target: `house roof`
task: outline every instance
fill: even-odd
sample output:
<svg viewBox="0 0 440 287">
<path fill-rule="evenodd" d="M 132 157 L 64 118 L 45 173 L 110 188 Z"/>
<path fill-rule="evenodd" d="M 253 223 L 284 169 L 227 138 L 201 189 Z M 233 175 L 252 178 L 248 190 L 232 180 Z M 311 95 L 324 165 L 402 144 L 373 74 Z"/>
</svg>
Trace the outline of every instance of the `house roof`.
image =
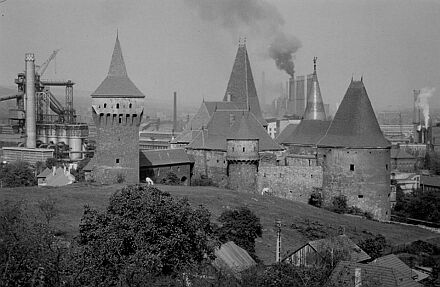
<svg viewBox="0 0 440 287">
<path fill-rule="evenodd" d="M 92 98 L 106 97 L 120 97 L 141 98 L 145 97 L 134 84 L 129 78 L 126 69 L 119 40 L 117 36 L 111 61 L 107 77 L 103 81 L 96 90 L 92 94 Z"/>
<path fill-rule="evenodd" d="M 259 151 L 274 151 L 283 150 L 283 148 L 276 143 L 269 135 L 261 124 L 251 112 L 247 111 L 240 111 L 236 110 L 226 111 L 217 110 L 214 113 L 206 129 L 201 130 L 187 147 L 191 149 L 202 149 L 226 151 L 227 145 L 226 140 L 234 134 L 239 128 L 241 123 L 244 119 L 249 130 L 247 133 L 259 139 Z"/>
<path fill-rule="evenodd" d="M 360 262 L 365 261 L 370 259 L 371 257 L 352 241 L 348 236 L 344 235 L 340 235 L 333 237 L 326 238 L 310 241 L 297 246 L 284 258 L 286 259 L 307 245 L 311 246 L 317 253 L 321 254 L 325 251 L 330 247 L 337 249 L 344 250 L 348 250 L 350 257 L 350 261 L 355 262 Z"/>
<path fill-rule="evenodd" d="M 316 145 L 319 141 L 325 134 L 330 124 L 330 121 L 316 120 L 302 120 L 296 127 L 289 124 L 281 133 L 276 139 L 279 144 L 310 145 Z"/>
<path fill-rule="evenodd" d="M 243 109 L 249 109 L 263 126 L 268 125 L 263 117 L 260 106 L 254 81 L 251 69 L 251 67 L 245 43 L 239 45 L 236 56 L 231 73 L 223 101 L 228 101 L 228 94 L 230 97 L 230 101 L 238 105 Z"/>
<path fill-rule="evenodd" d="M 139 163 L 140 167 L 151 167 L 156 166 L 171 165 L 188 163 L 192 163 L 195 161 L 190 157 L 188 155 L 184 149 L 162 149 L 158 150 L 140 150 L 140 159 Z"/>
<path fill-rule="evenodd" d="M 403 274 L 408 275 L 411 279 L 414 275 L 418 275 L 417 274 L 413 272 L 411 268 L 407 265 L 395 255 L 393 254 L 388 254 L 390 255 L 383 256 L 376 259 L 369 264 L 373 264 L 378 265 L 380 266 L 392 268 L 398 271 Z"/>
<path fill-rule="evenodd" d="M 256 263 L 252 257 L 247 253 L 247 251 L 237 245 L 233 241 L 229 241 L 216 250 L 215 249 L 215 254 L 216 258 L 214 261 L 213 265 L 217 268 L 227 272 L 232 273 L 236 278 L 240 279 L 240 273 L 246 270 L 251 267 L 256 265 Z"/>
<path fill-rule="evenodd" d="M 436 187 L 440 187 L 440 176 L 427 176 L 421 175 L 420 178 L 420 184 L 423 185 Z"/>
<path fill-rule="evenodd" d="M 64 168 L 60 167 L 56 168 L 55 173 L 52 172 L 47 175 L 46 180 L 46 185 L 49 186 L 63 186 L 71 183 L 75 181 L 75 177 L 68 172 L 65 172 Z"/>
<path fill-rule="evenodd" d="M 319 141 L 318 145 L 326 147 L 370 148 L 388 148 L 391 146 L 388 140 L 386 140 L 379 126 L 364 85 L 362 81 L 354 81 L 352 80 L 334 118 L 329 127 L 325 136 Z"/>
<path fill-rule="evenodd" d="M 403 149 L 397 148 L 392 148 L 391 151 L 391 159 L 415 159 L 415 157 L 408 153 Z"/>
<path fill-rule="evenodd" d="M 362 286 L 402 287 L 418 287 L 422 285 L 403 274 L 392 268 L 378 265 L 357 263 L 345 261 L 341 261 L 336 266 L 332 272 L 325 286 L 335 286 L 346 287 L 356 286 L 355 283 L 362 283 Z M 356 281 L 356 277 L 360 278 L 360 282 Z"/>
<path fill-rule="evenodd" d="M 52 171 L 52 170 L 46 167 L 41 173 L 37 175 L 37 178 L 46 178 Z"/>
</svg>

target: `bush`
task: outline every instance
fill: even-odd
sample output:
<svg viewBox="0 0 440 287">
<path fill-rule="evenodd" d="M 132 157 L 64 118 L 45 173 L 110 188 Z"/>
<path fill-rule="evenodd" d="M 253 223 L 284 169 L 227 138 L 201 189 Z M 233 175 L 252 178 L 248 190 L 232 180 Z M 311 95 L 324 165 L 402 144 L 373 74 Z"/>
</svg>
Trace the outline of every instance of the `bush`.
<svg viewBox="0 0 440 287">
<path fill-rule="evenodd" d="M 161 182 L 162 184 L 171 185 L 179 185 L 181 184 L 180 180 L 174 172 L 168 172 L 165 178 L 163 178 Z"/>
<path fill-rule="evenodd" d="M 364 240 L 358 243 L 358 246 L 363 250 L 373 259 L 379 258 L 379 257 L 383 256 L 385 249 L 388 245 L 384 236 L 378 233 L 375 237 L 371 237 Z"/>
<path fill-rule="evenodd" d="M 341 195 L 334 197 L 332 201 L 332 205 L 331 209 L 333 212 L 342 214 L 347 213 L 348 209 L 347 203 L 347 199 L 345 195 Z"/>
<path fill-rule="evenodd" d="M 321 192 L 315 191 L 311 194 L 311 195 L 309 199 L 308 203 L 313 206 L 318 207 L 320 208 L 322 205 L 322 201 L 323 201 Z"/>
<path fill-rule="evenodd" d="M 33 171 L 30 166 L 27 162 L 18 161 L 14 162 L 4 165 L 0 170 L 0 179 L 2 186 L 7 187 L 12 187 L 31 186 L 36 184 L 36 178 Z"/>
<path fill-rule="evenodd" d="M 204 175 L 203 174 L 200 178 L 196 178 L 192 181 L 192 185 L 197 186 L 216 186 L 212 180 L 212 179 Z"/>
<path fill-rule="evenodd" d="M 116 176 L 116 183 L 121 183 L 125 182 L 125 175 L 121 173 L 118 173 Z"/>
<path fill-rule="evenodd" d="M 47 158 L 45 164 L 47 168 L 51 169 L 53 169 L 51 168 L 55 166 L 56 168 L 58 164 L 58 160 L 54 158 Z"/>
</svg>

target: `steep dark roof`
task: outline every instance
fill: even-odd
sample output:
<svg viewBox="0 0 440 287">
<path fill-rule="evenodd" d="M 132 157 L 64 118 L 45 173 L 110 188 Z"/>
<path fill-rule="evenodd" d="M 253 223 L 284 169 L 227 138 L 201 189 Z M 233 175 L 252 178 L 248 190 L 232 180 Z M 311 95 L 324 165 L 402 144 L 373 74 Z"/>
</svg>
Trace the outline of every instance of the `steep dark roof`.
<svg viewBox="0 0 440 287">
<path fill-rule="evenodd" d="M 184 149 L 162 149 L 160 150 L 141 150 L 140 153 L 140 164 L 139 162 L 140 167 L 148 167 L 168 165 L 182 164 L 187 163 L 191 163 L 195 161 L 187 155 Z"/>
<path fill-rule="evenodd" d="M 372 262 L 369 264 L 373 264 L 385 267 L 393 268 L 401 273 L 406 275 L 412 278 L 413 276 L 417 276 L 417 274 L 413 272 L 413 270 L 395 255 L 393 254 L 388 254 L 390 255 L 383 256 L 376 259 Z"/>
<path fill-rule="evenodd" d="M 314 120 L 302 120 L 296 127 L 291 124 L 286 127 L 276 139 L 279 144 L 289 145 L 298 145 L 315 146 L 319 141 L 325 134 L 330 124 L 330 121 Z"/>
<path fill-rule="evenodd" d="M 319 141 L 318 145 L 326 147 L 370 148 L 388 148 L 392 145 L 384 137 L 378 123 L 369 99 L 364 85 L 362 81 L 352 81 L 349 86 L 341 104 L 325 136 Z"/>
<path fill-rule="evenodd" d="M 52 171 L 52 170 L 46 167 L 41 173 L 37 175 L 37 178 L 46 178 Z"/>
<path fill-rule="evenodd" d="M 240 118 L 238 129 L 227 136 L 227 139 L 240 140 L 255 140 L 259 138 L 254 129 L 250 128 L 247 122 L 248 122 L 244 115 Z"/>
<path fill-rule="evenodd" d="M 352 263 L 354 262 L 341 261 L 336 266 L 332 272 L 325 286 L 331 286 L 350 287 L 355 286 L 355 282 L 360 285 L 361 281 L 363 286 L 399 287 L 417 287 L 422 286 L 421 284 L 416 282 L 407 276 L 392 268 L 372 264 Z M 358 270 L 357 274 L 360 279 L 360 282 L 355 281 L 356 275 L 356 269 Z"/>
<path fill-rule="evenodd" d="M 223 101 L 227 101 L 230 94 L 231 102 L 235 103 L 240 109 L 248 109 L 247 105 L 249 105 L 250 110 L 255 116 L 260 123 L 265 127 L 267 124 L 262 115 L 255 85 L 252 73 L 247 51 L 245 44 L 240 44 L 238 48 L 235 60 L 229 80 Z"/>
<path fill-rule="evenodd" d="M 126 69 L 119 40 L 117 36 L 111 61 L 107 77 L 104 80 L 99 86 L 92 94 L 92 98 L 105 97 L 122 97 L 141 98 L 145 97 L 134 84 L 129 78 Z"/>
<path fill-rule="evenodd" d="M 265 129 L 251 112 L 247 111 L 231 110 L 232 111 L 216 110 L 207 126 L 207 129 L 202 130 L 187 147 L 191 149 L 202 149 L 226 151 L 226 140 L 232 136 L 239 129 L 241 121 L 244 119 L 250 130 L 251 137 L 257 137 L 259 140 L 259 147 L 260 151 L 278 151 L 284 149 L 276 143 L 269 135 Z"/>
</svg>

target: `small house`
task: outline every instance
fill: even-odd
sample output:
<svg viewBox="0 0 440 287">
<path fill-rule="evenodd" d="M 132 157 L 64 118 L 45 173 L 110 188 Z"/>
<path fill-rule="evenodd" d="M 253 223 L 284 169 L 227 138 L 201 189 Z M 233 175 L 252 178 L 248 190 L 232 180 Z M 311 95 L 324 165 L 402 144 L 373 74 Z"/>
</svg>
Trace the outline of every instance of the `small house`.
<svg viewBox="0 0 440 287">
<path fill-rule="evenodd" d="M 38 186 L 62 186 L 70 184 L 74 182 L 75 182 L 75 178 L 66 167 L 53 167 L 52 170 L 51 170 L 47 168 L 37 176 L 38 182 Z"/>
</svg>

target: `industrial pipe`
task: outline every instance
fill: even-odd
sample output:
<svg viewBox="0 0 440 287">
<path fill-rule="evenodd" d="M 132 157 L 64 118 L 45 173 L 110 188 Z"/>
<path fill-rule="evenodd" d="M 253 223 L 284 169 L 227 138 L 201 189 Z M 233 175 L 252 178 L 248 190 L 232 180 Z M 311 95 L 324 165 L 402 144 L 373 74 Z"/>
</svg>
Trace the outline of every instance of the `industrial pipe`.
<svg viewBox="0 0 440 287">
<path fill-rule="evenodd" d="M 23 96 L 23 92 L 18 92 L 13 94 L 2 96 L 0 98 L 0 102 L 3 101 L 9 100 L 11 99 L 15 99 Z"/>
<path fill-rule="evenodd" d="M 27 134 L 26 143 L 26 148 L 36 148 L 36 113 L 35 76 L 35 58 L 33 53 L 28 53 L 25 55 L 26 69 L 26 130 L 26 136 Z"/>
</svg>

